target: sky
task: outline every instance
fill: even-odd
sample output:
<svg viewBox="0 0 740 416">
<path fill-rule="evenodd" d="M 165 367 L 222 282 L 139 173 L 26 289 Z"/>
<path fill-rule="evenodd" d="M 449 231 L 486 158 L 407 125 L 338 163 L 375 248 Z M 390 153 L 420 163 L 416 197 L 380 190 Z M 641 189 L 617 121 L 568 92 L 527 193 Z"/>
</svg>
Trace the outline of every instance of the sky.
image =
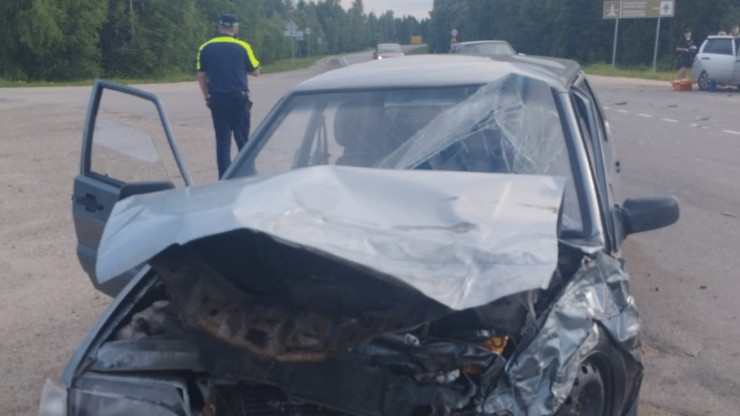
<svg viewBox="0 0 740 416">
<path fill-rule="evenodd" d="M 386 11 L 390 10 L 394 12 L 394 16 L 399 18 L 405 15 L 413 16 L 419 19 L 428 18 L 433 5 L 433 0 L 363 0 L 364 9 L 366 13 L 373 12 L 377 15 L 380 15 Z M 352 4 L 352 0 L 344 0 L 339 4 L 348 9 Z"/>
</svg>

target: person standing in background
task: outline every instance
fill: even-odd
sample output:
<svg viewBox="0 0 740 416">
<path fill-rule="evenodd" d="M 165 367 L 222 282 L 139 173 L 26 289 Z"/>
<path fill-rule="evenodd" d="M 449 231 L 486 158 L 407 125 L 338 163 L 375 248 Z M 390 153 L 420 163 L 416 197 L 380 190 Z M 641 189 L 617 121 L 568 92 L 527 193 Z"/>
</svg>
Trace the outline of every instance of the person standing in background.
<svg viewBox="0 0 740 416">
<path fill-rule="evenodd" d="M 678 54 L 677 59 L 677 64 L 678 72 L 673 82 L 679 82 L 684 79 L 685 79 L 689 69 L 692 65 L 696 48 L 693 41 L 691 29 L 686 28 L 682 36 L 677 43 L 675 50 Z"/>
<path fill-rule="evenodd" d="M 247 74 L 257 77 L 260 73 L 259 62 L 249 44 L 236 38 L 239 26 L 237 15 L 229 14 L 222 14 L 218 24 L 218 32 L 215 37 L 201 45 L 198 51 L 196 65 L 199 86 L 207 106 L 211 112 L 216 139 L 216 151 L 219 180 L 231 163 L 231 140 L 232 132 L 238 149 L 241 150 L 247 142 L 250 128 L 250 111 L 252 103 L 249 94 Z"/>
</svg>

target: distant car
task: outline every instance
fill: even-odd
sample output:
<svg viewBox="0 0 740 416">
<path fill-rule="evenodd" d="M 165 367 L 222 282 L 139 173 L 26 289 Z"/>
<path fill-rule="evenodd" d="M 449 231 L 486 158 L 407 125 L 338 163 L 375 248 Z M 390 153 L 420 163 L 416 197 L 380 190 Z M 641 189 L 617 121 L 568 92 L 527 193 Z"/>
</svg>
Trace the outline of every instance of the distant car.
<svg viewBox="0 0 740 416">
<path fill-rule="evenodd" d="M 397 43 L 381 43 L 377 45 L 373 54 L 373 59 L 384 59 L 405 56 L 406 54 L 403 49 L 401 45 Z"/>
<path fill-rule="evenodd" d="M 511 56 L 516 54 L 516 52 L 512 46 L 507 42 L 502 40 L 487 40 L 483 41 L 460 42 L 453 45 L 448 53 L 457 54 L 492 57 L 505 56 Z"/>
<path fill-rule="evenodd" d="M 635 415 L 642 373 L 639 317 L 619 249 L 626 236 L 666 226 L 678 220 L 678 204 L 671 196 L 621 200 L 619 193 L 619 168 L 607 122 L 583 70 L 574 61 L 515 56 L 506 61 L 444 54 L 356 64 L 306 80 L 282 98 L 256 130 L 221 182 L 192 187 L 159 100 L 145 91 L 97 80 L 91 96 L 72 203 L 80 261 L 97 288 L 116 297 L 56 381 L 49 381 L 43 389 L 40 416 L 127 415 L 193 416 L 262 414 L 275 415 L 379 416 L 548 415 L 615 416 Z M 158 167 L 169 146 L 178 162 Z M 164 135 L 159 147 L 149 142 Z M 175 190 L 175 178 L 186 184 Z"/>
<path fill-rule="evenodd" d="M 716 89 L 719 86 L 735 86 L 740 90 L 740 37 L 724 36 L 709 36 L 702 44 L 692 66 L 692 77 L 697 80 L 698 87 L 702 90 L 709 91 Z"/>
</svg>

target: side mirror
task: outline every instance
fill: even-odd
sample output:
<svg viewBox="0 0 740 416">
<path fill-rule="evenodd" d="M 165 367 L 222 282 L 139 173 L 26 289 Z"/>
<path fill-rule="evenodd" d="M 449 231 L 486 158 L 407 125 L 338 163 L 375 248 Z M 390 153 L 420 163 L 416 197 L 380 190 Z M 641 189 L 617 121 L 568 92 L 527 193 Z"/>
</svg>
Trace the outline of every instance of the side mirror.
<svg viewBox="0 0 740 416">
<path fill-rule="evenodd" d="M 625 200 L 619 210 L 623 231 L 623 237 L 632 234 L 656 229 L 668 226 L 676 222 L 679 217 L 679 204 L 675 197 L 664 197 L 630 198 Z"/>
</svg>

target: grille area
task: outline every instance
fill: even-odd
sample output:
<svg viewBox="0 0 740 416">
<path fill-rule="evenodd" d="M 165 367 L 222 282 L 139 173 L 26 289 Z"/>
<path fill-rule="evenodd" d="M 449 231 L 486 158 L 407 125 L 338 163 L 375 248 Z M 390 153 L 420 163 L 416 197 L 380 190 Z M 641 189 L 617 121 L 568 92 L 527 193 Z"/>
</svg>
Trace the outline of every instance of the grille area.
<svg viewBox="0 0 740 416">
<path fill-rule="evenodd" d="M 232 386 L 222 386 L 218 388 L 221 405 L 216 406 L 217 410 L 215 416 L 276 416 L 280 415 L 301 416 L 350 416 L 351 414 L 330 409 L 312 404 L 290 399 L 280 389 L 268 386 L 257 386 L 245 383 L 240 383 Z"/>
</svg>

